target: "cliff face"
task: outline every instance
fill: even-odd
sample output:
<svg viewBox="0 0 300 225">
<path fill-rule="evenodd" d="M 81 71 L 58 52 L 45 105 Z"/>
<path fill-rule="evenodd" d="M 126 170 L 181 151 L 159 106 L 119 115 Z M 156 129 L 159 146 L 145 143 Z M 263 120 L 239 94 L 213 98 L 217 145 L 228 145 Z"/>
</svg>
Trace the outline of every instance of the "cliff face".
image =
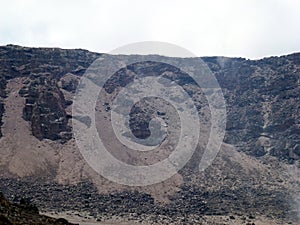
<svg viewBox="0 0 300 225">
<path fill-rule="evenodd" d="M 231 213 L 243 214 L 248 213 L 285 217 L 299 186 L 300 138 L 300 54 L 267 58 L 260 60 L 248 60 L 240 58 L 208 57 L 202 58 L 216 77 L 225 97 L 227 113 L 226 135 L 220 152 L 212 166 L 203 172 L 194 170 L 201 153 L 195 153 L 190 163 L 170 179 L 160 184 L 142 188 L 131 188 L 109 182 L 94 172 L 83 159 L 72 136 L 72 108 L 74 93 L 81 77 L 92 62 L 102 55 L 84 50 L 70 50 L 47 48 L 29 48 L 11 45 L 0 47 L 0 132 L 0 188 L 7 191 L 8 197 L 15 193 L 36 199 L 40 207 L 55 209 L 80 209 L 90 210 L 96 214 L 101 210 L 111 215 L 124 212 L 141 214 L 148 212 L 156 215 L 163 214 L 173 217 L 200 213 L 221 215 Z M 209 127 L 210 113 L 205 96 L 196 88 L 195 81 L 178 69 L 169 65 L 151 62 L 133 64 L 119 71 L 105 84 L 105 95 L 114 95 L 119 89 L 132 81 L 134 73 L 149 76 L 165 73 L 167 78 L 177 82 L 191 96 L 200 115 L 205 130 Z M 134 105 L 131 111 L 129 125 L 135 137 L 144 139 L 150 135 L 149 122 L 155 116 L 168 122 L 168 111 L 174 109 L 146 100 Z M 113 151 L 119 147 L 107 125 L 110 119 L 96 125 L 112 147 L 112 154 L 121 160 L 135 164 L 139 155 L 131 156 L 127 150 Z M 158 151 L 155 156 L 149 154 L 141 160 L 147 164 L 152 164 L 165 154 Z M 102 102 L 95 108 L 97 112 L 109 113 L 111 109 L 109 102 Z M 196 59 L 182 59 L 183 64 L 193 68 Z M 81 189 L 75 184 L 89 180 L 91 186 Z M 168 202 L 167 206 L 157 206 L 156 202 Z M 60 196 L 54 203 L 50 196 Z M 89 191 L 93 193 L 89 198 L 85 193 Z M 116 191 L 118 195 L 106 195 Z M 28 180 L 15 180 L 20 177 Z M 72 186 L 61 186 L 56 183 L 63 184 Z M 143 194 L 137 194 L 136 190 Z"/>
<path fill-rule="evenodd" d="M 300 159 L 299 96 L 300 54 L 293 54 L 288 56 L 274 57 L 252 61 L 239 58 L 231 58 L 211 57 L 203 58 L 215 75 L 223 91 L 227 106 L 227 122 L 225 142 L 237 146 L 239 150 L 251 155 L 258 157 L 266 155 L 271 155 L 291 163 Z M 5 97 L 5 85 L 8 80 L 18 77 L 25 77 L 24 85 L 19 94 L 26 99 L 23 111 L 23 118 L 31 124 L 32 134 L 39 139 L 61 140 L 65 142 L 71 138 L 71 127 L 68 123 L 71 112 L 65 109 L 72 104 L 72 98 L 65 92 L 74 93 L 80 76 L 84 73 L 86 68 L 101 55 L 83 50 L 70 50 L 38 48 L 24 48 L 16 46 L 6 46 L 0 48 L 0 99 L 0 125 L 4 107 L 2 102 Z M 152 70 L 159 70 L 159 67 L 153 67 Z M 186 58 L 186 63 L 192 63 Z"/>
<path fill-rule="evenodd" d="M 259 157 L 266 155 L 271 155 L 291 163 L 299 159 L 300 130 L 299 121 L 299 109 L 300 105 L 299 100 L 300 87 L 299 83 L 300 71 L 300 67 L 299 63 L 300 53 L 287 56 L 279 57 L 273 57 L 255 61 L 245 60 L 236 60 L 226 59 L 221 61 L 216 58 L 204 59 L 209 65 L 214 72 L 224 92 L 228 111 L 226 135 L 225 142 L 230 143 L 238 147 L 242 151 L 254 156 Z"/>
<path fill-rule="evenodd" d="M 32 134 L 40 140 L 46 138 L 51 140 L 64 139 L 68 139 L 71 137 L 70 133 L 71 129 L 67 126 L 68 120 L 65 110 L 66 104 L 63 94 L 58 87 L 56 79 L 50 74 L 44 74 L 42 75 L 36 75 L 30 78 L 25 82 L 29 84 L 27 84 L 20 90 L 19 94 L 23 97 L 25 97 L 25 105 L 23 111 L 23 118 L 31 123 Z"/>
<path fill-rule="evenodd" d="M 82 50 L 39 49 L 24 48 L 16 46 L 9 46 L 0 48 L 0 66 L 1 70 L 0 91 L 0 96 L 3 100 L 5 96 L 5 85 L 8 80 L 20 77 L 25 77 L 26 79 L 22 88 L 19 92 L 20 96 L 25 97 L 25 103 L 23 111 L 23 118 L 31 124 L 32 134 L 40 140 L 45 138 L 53 140 L 61 139 L 63 142 L 71 138 L 70 133 L 71 129 L 67 124 L 69 118 L 64 109 L 71 103 L 65 101 L 63 94 L 58 86 L 58 82 L 62 79 L 62 88 L 70 90 L 69 84 L 66 83 L 62 77 L 69 72 L 77 76 L 82 75 L 87 67 L 100 55 Z M 0 119 L 4 111 L 3 105 L 0 100 Z"/>
</svg>

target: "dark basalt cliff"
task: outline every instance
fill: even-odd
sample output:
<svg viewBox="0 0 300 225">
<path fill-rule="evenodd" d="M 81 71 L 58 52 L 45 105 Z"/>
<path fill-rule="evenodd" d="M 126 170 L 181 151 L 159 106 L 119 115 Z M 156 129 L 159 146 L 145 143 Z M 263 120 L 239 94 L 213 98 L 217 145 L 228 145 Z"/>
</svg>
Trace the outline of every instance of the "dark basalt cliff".
<svg viewBox="0 0 300 225">
<path fill-rule="evenodd" d="M 300 104 L 299 98 L 300 88 L 300 63 L 299 65 L 300 54 L 293 54 L 288 56 L 274 57 L 254 61 L 246 60 L 225 60 L 222 68 L 218 62 L 218 58 L 208 58 L 204 59 L 214 72 L 224 93 L 227 105 L 227 125 L 225 142 L 236 145 L 241 150 L 258 157 L 269 154 L 292 163 L 300 157 L 299 152 L 300 136 L 300 120 L 299 116 Z"/>
<path fill-rule="evenodd" d="M 33 78 L 29 79 L 27 84 L 20 90 L 19 94 L 23 97 L 25 97 L 25 105 L 23 111 L 23 117 L 26 121 L 30 121 L 32 129 L 32 134 L 39 139 L 47 138 L 53 140 L 61 139 L 70 137 L 70 134 L 67 136 L 62 136 L 62 134 L 70 133 L 71 128 L 67 126 L 68 121 L 67 116 L 65 111 L 66 103 L 63 95 L 58 86 L 55 78 L 53 78 L 51 74 L 46 74 L 44 75 L 33 75 Z"/>
<path fill-rule="evenodd" d="M 62 88 L 70 91 L 74 90 L 74 84 L 62 77 L 67 73 L 71 73 L 77 76 L 82 75 L 87 67 L 101 55 L 83 50 L 78 50 L 44 49 L 40 49 L 24 48 L 16 46 L 0 47 L 0 98 L 5 98 L 5 87 L 6 81 L 18 77 L 26 77 L 27 79 L 24 83 L 24 87 L 20 90 L 19 94 L 26 99 L 23 112 L 23 118 L 31 123 L 32 134 L 39 139 L 47 138 L 53 140 L 61 139 L 63 142 L 71 138 L 71 129 L 68 125 L 68 116 L 65 111 L 66 106 L 70 105 L 70 101 L 66 101 L 58 85 L 58 81 L 62 81 Z M 0 122 L 4 110 L 3 105 L 0 100 Z"/>
<path fill-rule="evenodd" d="M 235 145 L 239 150 L 251 155 L 258 157 L 266 155 L 271 155 L 290 163 L 300 159 L 300 132 L 299 117 L 300 103 L 299 99 L 300 87 L 299 81 L 300 71 L 300 54 L 293 54 L 287 56 L 266 58 L 261 60 L 247 60 L 240 58 L 207 57 L 203 58 L 216 77 L 223 91 L 227 106 L 227 121 L 225 142 Z M 101 55 L 83 50 L 67 50 L 48 48 L 27 48 L 11 45 L 0 47 L 0 125 L 4 109 L 2 101 L 5 97 L 5 84 L 10 79 L 18 77 L 25 77 L 24 87 L 20 91 L 20 95 L 26 98 L 23 113 L 23 118 L 30 122 L 33 135 L 40 139 L 47 138 L 53 140 L 61 140 L 65 142 L 71 138 L 71 126 L 68 122 L 71 115 L 66 112 L 66 107 L 72 104 L 72 99 L 65 99 L 62 90 L 74 93 L 78 83 L 78 79 L 85 71 L 91 63 Z M 155 74 L 165 70 L 164 65 L 158 66 L 151 67 Z M 123 75 L 123 79 L 117 80 L 115 84 L 123 86 L 127 83 Z M 187 64 L 192 64 L 193 59 L 185 59 Z M 109 80 L 107 88 L 111 87 L 114 80 Z M 180 82 L 185 82 L 183 77 Z M 121 84 L 122 80 L 126 83 Z"/>
</svg>

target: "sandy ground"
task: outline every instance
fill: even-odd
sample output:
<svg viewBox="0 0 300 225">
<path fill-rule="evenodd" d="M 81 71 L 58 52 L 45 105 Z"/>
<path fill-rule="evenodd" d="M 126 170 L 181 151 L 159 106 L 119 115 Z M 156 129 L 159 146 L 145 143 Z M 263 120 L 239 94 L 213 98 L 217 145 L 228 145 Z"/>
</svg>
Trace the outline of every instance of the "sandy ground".
<svg viewBox="0 0 300 225">
<path fill-rule="evenodd" d="M 108 219 L 103 219 L 105 220 L 100 222 L 95 220 L 96 219 L 85 215 L 84 214 L 85 213 L 72 212 L 69 211 L 65 212 L 58 213 L 54 212 L 42 212 L 41 214 L 51 217 L 58 218 L 63 218 L 68 220 L 69 222 L 81 225 L 128 225 L 137 224 L 146 225 L 150 225 L 150 223 L 145 222 L 141 222 L 130 220 L 130 221 L 126 219 L 115 217 Z M 79 215 L 83 215 L 85 216 L 77 216 Z M 85 217 L 87 218 L 82 218 Z"/>
<path fill-rule="evenodd" d="M 81 213 L 68 211 L 69 212 L 63 212 L 59 213 L 55 212 L 44 212 L 40 214 L 52 217 L 59 218 L 66 218 L 69 222 L 81 225 L 148 225 L 153 224 L 157 225 L 161 223 L 148 222 L 139 220 L 131 220 L 125 217 L 121 218 L 119 217 L 105 218 L 100 222 L 95 221 L 95 219 L 91 217 L 85 215 L 85 213 Z M 201 221 L 195 220 L 194 224 L 213 225 L 239 225 L 243 224 L 268 225 L 276 225 L 299 224 L 294 222 L 288 222 L 290 223 L 275 220 L 261 216 L 258 216 L 253 219 L 249 219 L 248 217 L 244 216 L 237 216 L 235 214 L 232 219 L 228 216 L 203 216 Z M 180 222 L 176 222 L 174 223 L 168 223 L 171 224 L 184 224 Z"/>
</svg>

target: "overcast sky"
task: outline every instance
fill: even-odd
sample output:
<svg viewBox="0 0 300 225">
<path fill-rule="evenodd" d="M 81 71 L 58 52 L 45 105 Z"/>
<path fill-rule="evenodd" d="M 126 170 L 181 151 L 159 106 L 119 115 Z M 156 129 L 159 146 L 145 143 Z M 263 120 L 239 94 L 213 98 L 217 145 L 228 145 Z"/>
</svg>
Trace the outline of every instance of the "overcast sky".
<svg viewBox="0 0 300 225">
<path fill-rule="evenodd" d="M 189 50 L 199 56 L 237 56 L 249 58 L 260 58 L 272 55 L 280 55 L 295 52 L 300 52 L 300 0 L 294 0 L 177 0 L 85 0 L 79 1 L 65 0 L 0 0 L 0 45 L 15 44 L 29 46 L 46 46 L 66 48 L 82 48 L 98 52 L 107 52 L 126 44 L 142 41 L 162 41 L 178 45 Z"/>
</svg>

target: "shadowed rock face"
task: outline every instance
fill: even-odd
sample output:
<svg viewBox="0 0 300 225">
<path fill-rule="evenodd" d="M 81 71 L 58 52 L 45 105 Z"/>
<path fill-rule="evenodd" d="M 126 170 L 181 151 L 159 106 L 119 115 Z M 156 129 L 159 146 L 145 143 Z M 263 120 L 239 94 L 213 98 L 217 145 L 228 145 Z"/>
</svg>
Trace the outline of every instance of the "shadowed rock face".
<svg viewBox="0 0 300 225">
<path fill-rule="evenodd" d="M 4 77 L 0 77 L 0 127 L 1 127 L 3 123 L 2 122 L 2 117 L 5 109 L 4 108 L 3 98 L 5 98 L 6 94 L 5 95 L 6 83 L 6 79 Z M 1 128 L 0 130 L 0 137 L 2 137 Z"/>
<path fill-rule="evenodd" d="M 87 67 L 100 55 L 83 50 L 73 51 L 54 49 L 38 49 L 24 48 L 17 46 L 0 47 L 0 65 L 1 69 L 0 76 L 0 126 L 2 116 L 4 111 L 4 107 L 1 99 L 5 98 L 5 85 L 7 80 L 18 77 L 27 77 L 23 87 L 18 94 L 25 98 L 25 103 L 23 113 L 23 118 L 30 122 L 32 134 L 40 140 L 46 138 L 52 140 L 60 140 L 64 142 L 68 140 L 72 137 L 71 133 L 71 127 L 67 125 L 69 118 L 65 112 L 65 108 L 70 105 L 70 101 L 66 101 L 58 85 L 61 77 L 70 72 L 77 76 L 82 75 Z M 74 91 L 78 82 L 73 82 L 65 78 L 61 80 L 62 88 L 68 91 Z"/>
<path fill-rule="evenodd" d="M 64 97 L 62 93 L 58 87 L 56 81 L 51 74 L 44 74 L 42 75 L 33 75 L 28 81 L 29 83 L 22 88 L 19 93 L 23 97 L 25 97 L 25 105 L 23 111 L 23 118 L 31 123 L 32 133 L 34 136 L 41 140 L 45 138 L 52 140 L 63 139 L 63 140 L 67 139 L 71 137 L 71 128 L 67 125 L 68 121 L 65 110 L 66 104 Z M 60 136 L 63 131 L 64 133 L 64 137 Z"/>
</svg>

